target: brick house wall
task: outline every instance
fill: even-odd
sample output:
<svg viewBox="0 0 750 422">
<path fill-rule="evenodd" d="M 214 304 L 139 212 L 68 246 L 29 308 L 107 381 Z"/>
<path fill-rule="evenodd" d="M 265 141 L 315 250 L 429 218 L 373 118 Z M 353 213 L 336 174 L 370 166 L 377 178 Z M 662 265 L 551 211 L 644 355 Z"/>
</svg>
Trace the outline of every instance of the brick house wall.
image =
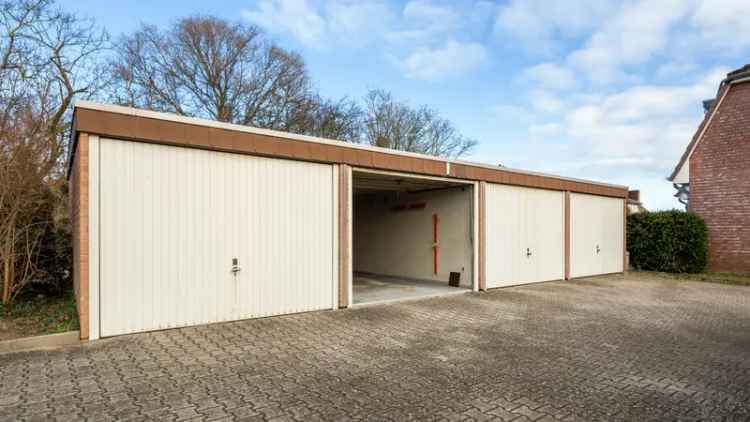
<svg viewBox="0 0 750 422">
<path fill-rule="evenodd" d="M 746 82 L 732 85 L 703 137 L 690 158 L 690 189 L 689 210 L 699 215 L 706 221 L 709 231 L 709 270 L 721 272 L 739 272 L 750 273 L 750 83 Z"/>
</svg>

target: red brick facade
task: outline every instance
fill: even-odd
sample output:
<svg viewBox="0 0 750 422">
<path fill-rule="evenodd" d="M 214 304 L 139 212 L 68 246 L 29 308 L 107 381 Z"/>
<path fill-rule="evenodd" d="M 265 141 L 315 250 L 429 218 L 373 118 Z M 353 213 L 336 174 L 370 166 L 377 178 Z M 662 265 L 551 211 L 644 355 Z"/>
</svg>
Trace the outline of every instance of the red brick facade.
<svg viewBox="0 0 750 422">
<path fill-rule="evenodd" d="M 89 338 L 89 320 L 88 311 L 89 307 L 88 294 L 88 256 L 88 185 L 89 181 L 88 174 L 89 146 L 87 134 L 83 133 L 79 135 L 77 146 L 78 150 L 74 157 L 69 180 L 70 186 L 71 212 L 73 231 L 73 261 L 74 287 L 76 295 L 76 302 L 80 324 L 80 338 L 84 340 Z"/>
<path fill-rule="evenodd" d="M 711 122 L 696 147 L 689 161 L 690 187 L 689 210 L 699 215 L 706 221 L 709 231 L 709 271 L 750 273 L 750 82 L 738 82 L 728 87 L 726 95 Z"/>
</svg>

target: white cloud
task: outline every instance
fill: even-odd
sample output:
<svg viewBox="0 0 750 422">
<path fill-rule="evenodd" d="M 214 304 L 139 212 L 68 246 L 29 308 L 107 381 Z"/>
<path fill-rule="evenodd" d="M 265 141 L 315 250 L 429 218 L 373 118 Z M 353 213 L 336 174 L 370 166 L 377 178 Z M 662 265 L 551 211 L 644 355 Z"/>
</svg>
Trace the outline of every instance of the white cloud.
<svg viewBox="0 0 750 422">
<path fill-rule="evenodd" d="M 498 36 L 519 38 L 537 56 L 553 56 L 525 69 L 518 75 L 527 91 L 519 104 L 526 104 L 538 117 L 518 123 L 526 127 L 532 151 L 545 151 L 531 160 L 537 168 L 556 171 L 573 176 L 610 181 L 642 189 L 647 206 L 654 208 L 670 208 L 679 206 L 672 196 L 672 187 L 665 179 L 670 173 L 703 117 L 701 101 L 714 96 L 719 82 L 730 68 L 709 69 L 702 63 L 726 63 L 729 56 L 732 65 L 748 61 L 738 59 L 750 49 L 750 0 L 664 0 L 660 1 L 632 0 L 608 3 L 601 8 L 592 5 L 602 2 L 549 2 L 538 0 L 511 0 L 498 14 L 495 29 Z"/>
<path fill-rule="evenodd" d="M 533 10 L 534 3 L 511 3 L 518 19 L 515 30 L 522 39 L 526 30 L 529 46 L 534 47 L 547 36 L 571 43 L 570 37 L 580 36 L 584 40 L 557 59 L 525 68 L 520 77 L 530 86 L 525 101 L 545 119 L 559 119 L 561 123 L 539 123 L 537 119 L 519 123 L 526 126 L 530 142 L 544 142 L 534 150 L 549 151 L 536 157 L 536 168 L 584 178 L 613 182 L 641 189 L 646 206 L 655 209 L 680 207 L 674 199 L 671 184 L 665 180 L 675 165 L 702 118 L 701 101 L 714 96 L 719 82 L 730 69 L 722 68 L 706 71 L 698 63 L 706 57 L 720 57 L 750 48 L 750 26 L 745 23 L 750 11 L 750 1 L 726 1 L 722 4 L 706 1 L 668 1 L 657 2 L 632 1 L 612 8 L 612 13 L 601 15 L 600 21 L 580 21 L 578 25 L 559 22 L 546 11 L 537 10 L 533 16 L 518 12 Z M 532 35 L 540 30 L 541 38 Z"/>
<path fill-rule="evenodd" d="M 525 69 L 522 73 L 523 78 L 528 80 L 543 88 L 557 90 L 565 90 L 573 88 L 577 86 L 577 80 L 574 72 L 568 68 L 554 63 L 542 63 Z"/>
<path fill-rule="evenodd" d="M 605 1 L 569 0 L 564 2 L 540 0 L 513 0 L 499 10 L 495 24 L 495 33 L 501 36 L 507 33 L 528 43 L 535 50 L 546 50 L 554 37 L 567 38 L 575 38 L 583 35 L 588 31 L 596 27 L 603 18 L 611 14 L 616 2 L 612 1 Z"/>
<path fill-rule="evenodd" d="M 328 19 L 329 31 L 340 34 L 357 34 L 360 36 L 364 33 L 368 33 L 371 35 L 379 35 L 381 30 L 393 19 L 391 11 L 387 4 L 379 1 L 328 1 L 326 8 Z"/>
<path fill-rule="evenodd" d="M 483 0 L 478 1 L 475 8 L 456 8 L 450 3 L 437 3 L 430 0 L 411 0 L 404 5 L 399 14 L 393 13 L 389 3 L 382 0 L 262 0 L 255 8 L 241 11 L 243 18 L 262 27 L 273 34 L 289 35 L 307 47 L 322 48 L 352 44 L 359 46 L 379 40 L 389 41 L 385 46 L 385 56 L 409 78 L 431 81 L 447 78 L 470 72 L 487 61 L 488 56 L 485 46 L 472 40 L 472 35 L 487 17 L 478 15 L 476 11 L 495 12 L 495 6 Z"/>
<path fill-rule="evenodd" d="M 490 111 L 493 116 L 500 121 L 515 124 L 520 124 L 522 125 L 531 124 L 536 121 L 536 116 L 528 108 L 515 105 L 503 104 L 491 107 Z"/>
<path fill-rule="evenodd" d="M 486 35 L 485 30 L 491 28 L 500 7 L 495 2 L 488 0 L 479 0 L 474 2 L 470 8 L 463 9 L 467 14 L 465 28 L 468 32 L 479 31 L 482 35 Z"/>
<path fill-rule="evenodd" d="M 562 90 L 577 87 L 579 74 L 586 82 L 600 86 L 616 83 L 636 83 L 642 81 L 642 75 L 629 70 L 635 67 L 644 65 L 663 52 L 670 43 L 673 27 L 689 15 L 691 2 L 679 0 L 665 0 L 657 2 L 641 0 L 621 3 L 589 2 L 564 2 L 513 1 L 500 12 L 496 26 L 525 40 L 533 47 L 539 48 L 539 43 L 550 43 L 551 38 L 576 43 L 574 38 L 585 38 L 584 42 L 573 49 L 558 61 L 542 63 L 526 69 L 523 74 L 526 79 L 536 83 L 537 87 L 549 90 Z M 540 103 L 539 98 L 532 98 L 532 103 Z M 542 45 L 541 50 L 549 49 L 549 45 Z"/>
<path fill-rule="evenodd" d="M 457 12 L 448 7 L 437 5 L 425 0 L 413 0 L 404 5 L 403 14 L 406 20 L 421 26 L 426 26 L 434 30 L 441 31 L 453 30 L 460 26 L 459 16 Z"/>
<path fill-rule="evenodd" d="M 545 113 L 558 113 L 564 110 L 566 106 L 563 100 L 557 96 L 547 91 L 539 89 L 535 89 L 529 95 L 529 99 L 532 106 L 537 111 Z"/>
<path fill-rule="evenodd" d="M 701 113 L 701 101 L 714 95 L 717 85 L 728 69 L 715 69 L 689 85 L 669 86 L 643 86 L 627 89 L 604 97 L 600 102 L 583 104 L 564 113 L 565 131 L 582 156 L 578 161 L 588 167 L 600 166 L 619 168 L 632 174 L 649 174 L 662 180 L 666 177 L 690 139 L 699 122 Z"/>
<path fill-rule="evenodd" d="M 241 10 L 241 17 L 275 34 L 289 34 L 307 47 L 322 48 L 330 44 L 339 42 L 356 44 L 364 40 L 381 36 L 392 18 L 392 13 L 387 3 L 378 0 L 368 1 L 332 0 L 315 2 L 307 0 L 262 0 L 254 10 L 247 9 Z"/>
<path fill-rule="evenodd" d="M 517 117 L 527 113 L 526 119 L 518 119 L 518 124 L 526 127 L 528 135 L 525 142 L 533 153 L 524 167 L 566 175 L 627 185 L 643 191 L 646 205 L 654 209 L 679 207 L 674 200 L 670 183 L 665 180 L 691 138 L 702 117 L 701 101 L 714 96 L 719 83 L 730 68 L 716 68 L 703 73 L 689 83 L 665 85 L 650 84 L 618 89 L 596 96 L 566 94 L 564 101 L 549 91 L 538 89 L 531 92 L 528 99 L 530 106 L 525 108 L 519 105 L 503 105 L 497 112 L 516 112 Z M 536 115 L 526 110 L 537 110 Z"/>
<path fill-rule="evenodd" d="M 715 46 L 726 48 L 733 52 L 737 52 L 744 48 L 750 47 L 750 25 L 748 21 L 750 14 L 750 1 L 746 0 L 701 0 L 691 17 L 690 22 L 700 30 L 703 39 Z"/>
<path fill-rule="evenodd" d="M 679 0 L 664 0 L 657 2 L 643 0 L 637 3 L 625 4 L 616 16 L 609 20 L 602 22 L 600 29 L 589 38 L 584 47 L 573 52 L 567 57 L 567 63 L 587 74 L 590 81 L 597 83 L 609 83 L 623 77 L 623 66 L 639 65 L 647 62 L 668 45 L 670 30 L 675 23 L 685 16 L 688 11 L 687 2 Z"/>
<path fill-rule="evenodd" d="M 392 29 L 386 33 L 386 39 L 395 43 L 419 43 L 430 42 L 443 35 L 452 33 L 462 29 L 469 18 L 460 11 L 444 5 L 438 5 L 426 0 L 412 0 L 405 4 L 402 13 L 402 23 L 396 28 Z"/>
<path fill-rule="evenodd" d="M 475 43 L 464 43 L 454 40 L 448 40 L 442 47 L 432 48 L 423 47 L 415 50 L 404 59 L 394 59 L 395 64 L 405 72 L 409 78 L 431 81 L 448 78 L 473 71 L 484 63 L 487 59 L 487 52 L 481 44 Z"/>
<path fill-rule="evenodd" d="M 655 72 L 655 77 L 661 80 L 676 78 L 677 79 L 683 79 L 687 76 L 690 76 L 694 74 L 698 67 L 695 63 L 689 62 L 679 62 L 671 61 L 659 65 Z"/>
<path fill-rule="evenodd" d="M 547 123 L 543 124 L 539 124 L 528 126 L 528 131 L 531 136 L 540 137 L 548 137 L 558 135 L 561 133 L 562 127 L 561 123 Z"/>
<path fill-rule="evenodd" d="M 636 0 L 624 2 L 551 2 L 514 0 L 502 8 L 497 17 L 495 28 L 503 36 L 510 34 L 526 42 L 527 46 L 543 55 L 565 43 L 568 51 L 556 60 L 526 71 L 568 73 L 580 75 L 595 86 L 641 83 L 644 79 L 643 67 L 668 55 L 674 63 L 656 70 L 656 76 L 665 79 L 681 71 L 691 71 L 697 52 L 711 52 L 718 55 L 735 54 L 750 47 L 750 25 L 746 22 L 750 12 L 750 0 Z M 544 88 L 556 88 L 547 83 Z"/>
<path fill-rule="evenodd" d="M 257 10 L 244 10 L 240 13 L 245 19 L 273 33 L 290 33 L 302 43 L 311 47 L 319 47 L 326 31 L 326 22 L 311 3 L 306 0 L 264 0 L 259 3 Z"/>
</svg>

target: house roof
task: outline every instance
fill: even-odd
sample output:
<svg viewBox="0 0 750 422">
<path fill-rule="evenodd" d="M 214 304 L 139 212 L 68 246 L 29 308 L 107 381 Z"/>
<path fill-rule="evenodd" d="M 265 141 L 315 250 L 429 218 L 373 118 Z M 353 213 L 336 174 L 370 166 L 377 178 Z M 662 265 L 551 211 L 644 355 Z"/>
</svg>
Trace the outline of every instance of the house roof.
<svg viewBox="0 0 750 422">
<path fill-rule="evenodd" d="M 750 63 L 749 63 L 737 69 L 728 73 L 726 81 L 730 82 L 737 79 L 741 78 L 750 77 Z"/>
<path fill-rule="evenodd" d="M 720 84 L 715 99 L 704 101 L 704 107 L 707 103 L 707 101 L 711 101 L 710 106 L 704 117 L 671 174 L 667 180 L 674 181 L 674 180 L 684 165 L 689 162 L 690 157 L 702 138 L 713 118 L 717 114 L 723 99 L 734 84 L 750 81 L 750 63 L 739 68 L 728 73 L 726 78 Z"/>
<path fill-rule="evenodd" d="M 490 182 L 618 197 L 627 197 L 627 187 L 611 184 L 471 162 L 442 158 L 433 156 L 276 131 L 118 106 L 88 102 L 77 102 L 74 111 L 69 167 L 77 150 L 78 133 L 83 133 L 121 139 L 238 153 L 330 163 L 338 163 L 361 167 L 397 171 L 402 171 L 468 180 L 481 180 Z"/>
</svg>

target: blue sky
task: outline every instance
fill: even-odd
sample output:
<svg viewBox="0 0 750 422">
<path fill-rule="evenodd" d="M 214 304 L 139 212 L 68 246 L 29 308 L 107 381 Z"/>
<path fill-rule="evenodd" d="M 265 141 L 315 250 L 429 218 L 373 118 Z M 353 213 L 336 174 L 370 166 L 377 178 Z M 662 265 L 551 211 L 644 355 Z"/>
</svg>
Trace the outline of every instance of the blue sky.
<svg viewBox="0 0 750 422">
<path fill-rule="evenodd" d="M 412 105 L 427 104 L 454 122 L 461 132 L 481 142 L 468 159 L 526 169 L 627 185 L 641 190 L 646 206 L 652 210 L 679 207 L 670 184 L 665 180 L 702 117 L 701 100 L 715 96 L 717 85 L 728 71 L 750 62 L 750 0 L 560 1 L 527 0 L 498 2 L 461 0 L 361 1 L 333 0 L 134 1 L 67 0 L 60 5 L 82 15 L 94 18 L 114 36 L 135 30 L 141 22 L 164 26 L 188 14 L 203 13 L 253 23 L 263 27 L 276 42 L 303 55 L 323 96 L 361 98 L 368 89 L 385 88 Z"/>
</svg>

